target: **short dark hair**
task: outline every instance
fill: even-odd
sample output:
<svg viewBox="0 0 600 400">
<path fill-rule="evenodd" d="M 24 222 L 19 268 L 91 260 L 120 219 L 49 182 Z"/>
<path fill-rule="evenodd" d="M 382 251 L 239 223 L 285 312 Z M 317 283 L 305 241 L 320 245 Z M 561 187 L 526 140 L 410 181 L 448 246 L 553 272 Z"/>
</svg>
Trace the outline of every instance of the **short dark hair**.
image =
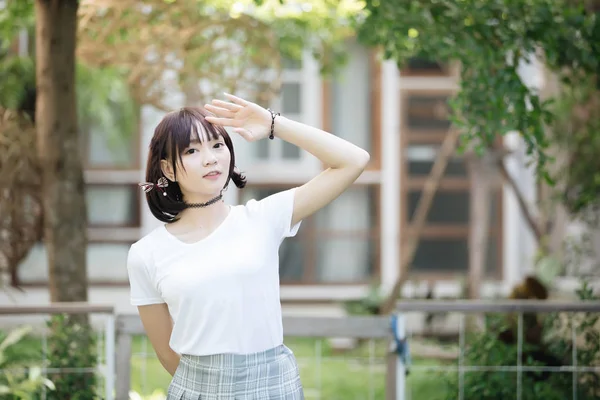
<svg viewBox="0 0 600 400">
<path fill-rule="evenodd" d="M 233 144 L 229 135 L 223 127 L 206 121 L 205 117 L 211 115 L 201 107 L 183 107 L 177 111 L 173 111 L 164 116 L 155 129 L 149 148 L 146 171 L 146 182 L 150 182 L 156 185 L 157 181 L 164 176 L 161 167 L 161 160 L 167 160 L 172 166 L 175 179 L 177 175 L 177 161 L 181 161 L 181 154 L 189 146 L 191 139 L 202 140 L 203 135 L 198 130 L 198 126 L 212 139 L 222 137 L 231 155 L 228 177 L 224 189 L 228 186 L 231 179 L 238 188 L 244 188 L 247 179 L 239 172 L 235 170 L 235 157 Z M 168 185 L 165 189 L 166 196 L 159 190 L 153 189 L 146 193 L 146 200 L 153 215 L 162 222 L 171 222 L 175 220 L 180 212 L 187 208 L 184 202 L 182 193 L 178 183 L 168 179 Z M 193 139 L 192 135 L 198 135 Z"/>
</svg>

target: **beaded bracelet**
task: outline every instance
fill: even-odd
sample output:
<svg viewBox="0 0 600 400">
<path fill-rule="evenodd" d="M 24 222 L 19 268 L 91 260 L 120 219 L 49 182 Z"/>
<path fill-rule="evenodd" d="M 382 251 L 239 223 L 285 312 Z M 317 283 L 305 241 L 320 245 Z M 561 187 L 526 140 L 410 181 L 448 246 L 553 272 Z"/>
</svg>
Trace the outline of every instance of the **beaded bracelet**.
<svg viewBox="0 0 600 400">
<path fill-rule="evenodd" d="M 280 113 L 276 113 L 272 110 L 269 108 L 266 110 L 269 111 L 271 114 L 272 120 L 269 138 L 271 140 L 275 139 L 274 138 L 274 124 L 275 118 L 276 116 L 280 116 Z"/>
</svg>

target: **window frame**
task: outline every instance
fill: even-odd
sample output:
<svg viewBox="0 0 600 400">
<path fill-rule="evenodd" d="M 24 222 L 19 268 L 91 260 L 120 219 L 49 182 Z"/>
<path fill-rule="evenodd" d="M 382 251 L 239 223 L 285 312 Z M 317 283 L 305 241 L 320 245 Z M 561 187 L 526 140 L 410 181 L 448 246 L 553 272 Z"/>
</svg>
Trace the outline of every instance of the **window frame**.
<svg viewBox="0 0 600 400">
<path fill-rule="evenodd" d="M 409 196 L 412 191 L 424 189 L 428 176 L 426 175 L 414 177 L 408 174 L 408 166 L 409 160 L 406 154 L 408 147 L 412 145 L 441 145 L 448 132 L 447 130 L 435 129 L 414 130 L 409 127 L 408 122 L 409 108 L 408 98 L 413 95 L 426 96 L 453 95 L 455 91 L 448 89 L 435 89 L 427 88 L 417 89 L 399 88 L 400 92 L 400 153 L 400 197 L 401 201 L 400 218 L 400 248 L 405 248 L 406 240 L 411 234 L 412 227 L 409 220 Z M 490 228 L 490 237 L 496 241 L 496 267 L 491 273 L 487 273 L 484 277 L 499 280 L 503 279 L 503 235 L 504 231 L 503 196 L 500 183 L 492 188 L 496 191 L 491 195 L 496 197 L 496 226 Z M 426 222 L 419 239 L 465 238 L 468 242 L 472 223 L 462 224 L 432 224 Z M 466 166 L 467 173 L 465 177 L 443 177 L 436 192 L 451 191 L 465 192 L 470 195 L 471 189 L 471 180 L 468 166 Z M 451 279 L 466 272 L 458 270 L 452 272 L 439 270 L 419 271 L 411 268 L 411 275 L 420 279 Z"/>
<path fill-rule="evenodd" d="M 142 209 L 141 205 L 142 197 L 142 192 L 137 184 L 131 183 L 113 183 L 107 182 L 99 183 L 93 182 L 95 183 L 86 183 L 85 186 L 86 191 L 90 188 L 129 188 L 134 193 L 134 197 L 131 202 L 134 206 L 133 218 L 131 223 L 119 224 L 93 224 L 88 219 L 87 223 L 88 229 L 102 229 L 109 228 L 113 229 L 126 228 L 141 228 L 142 218 Z"/>
</svg>

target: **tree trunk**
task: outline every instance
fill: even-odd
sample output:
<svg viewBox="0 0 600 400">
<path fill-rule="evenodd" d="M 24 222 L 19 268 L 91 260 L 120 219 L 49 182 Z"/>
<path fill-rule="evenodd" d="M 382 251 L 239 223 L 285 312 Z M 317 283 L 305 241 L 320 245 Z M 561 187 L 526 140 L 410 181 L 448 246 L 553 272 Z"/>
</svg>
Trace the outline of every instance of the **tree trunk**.
<svg viewBox="0 0 600 400">
<path fill-rule="evenodd" d="M 56 302 L 87 301 L 86 250 L 87 246 L 86 227 L 87 222 L 82 161 L 80 152 L 76 110 L 75 83 L 75 55 L 78 0 L 35 0 L 36 24 L 36 83 L 37 89 L 36 112 L 36 126 L 42 175 L 44 222 L 44 239 L 48 256 L 50 300 Z"/>
<path fill-rule="evenodd" d="M 425 225 L 427 216 L 439 184 L 442 179 L 448 163 L 455 151 L 460 132 L 458 129 L 450 129 L 446 136 L 430 173 L 426 181 L 414 214 L 413 221 L 411 221 L 407 239 L 401 251 L 400 273 L 390 293 L 380 308 L 380 314 L 386 314 L 392 312 L 399 296 L 403 285 L 408 278 L 408 273 L 409 267 L 413 260 L 418 244 L 421 232 Z"/>
<path fill-rule="evenodd" d="M 484 266 L 486 265 L 489 230 L 489 223 L 491 198 L 490 193 L 491 177 L 489 171 L 490 167 L 486 158 L 480 158 L 473 153 L 468 161 L 471 181 L 470 205 L 469 265 L 468 294 L 470 299 L 477 299 L 481 298 L 481 292 L 482 278 L 484 274 Z M 487 153 L 484 157 L 488 157 Z"/>
</svg>

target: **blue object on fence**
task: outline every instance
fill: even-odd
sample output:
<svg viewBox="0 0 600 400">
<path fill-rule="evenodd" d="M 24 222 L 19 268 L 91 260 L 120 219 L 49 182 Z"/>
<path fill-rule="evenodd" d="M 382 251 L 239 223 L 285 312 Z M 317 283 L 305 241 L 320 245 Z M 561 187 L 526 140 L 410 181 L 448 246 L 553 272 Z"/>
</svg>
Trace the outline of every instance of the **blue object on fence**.
<svg viewBox="0 0 600 400">
<path fill-rule="evenodd" d="M 403 337 L 400 337 L 400 333 L 398 331 L 398 315 L 392 313 L 391 318 L 391 326 L 396 348 L 395 349 L 396 352 L 400 357 L 403 363 L 407 369 L 408 374 L 408 368 L 410 364 L 410 353 L 408 340 L 403 333 Z"/>
</svg>

